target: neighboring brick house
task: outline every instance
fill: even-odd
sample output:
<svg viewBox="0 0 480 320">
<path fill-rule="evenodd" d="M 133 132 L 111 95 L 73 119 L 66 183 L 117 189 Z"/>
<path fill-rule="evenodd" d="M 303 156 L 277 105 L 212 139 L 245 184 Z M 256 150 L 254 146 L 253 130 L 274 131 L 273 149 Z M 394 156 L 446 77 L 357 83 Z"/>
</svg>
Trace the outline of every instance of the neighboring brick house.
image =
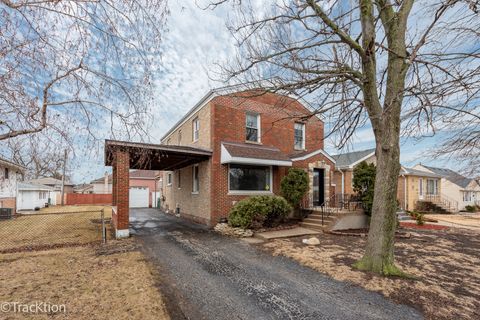
<svg viewBox="0 0 480 320">
<path fill-rule="evenodd" d="M 400 208 L 407 210 L 415 210 L 418 201 L 423 201 L 434 202 L 439 205 L 445 202 L 445 196 L 442 196 L 440 176 L 432 172 L 421 171 L 414 168 L 409 168 L 402 166 L 399 175 L 397 190 L 397 197 Z M 347 153 L 332 156 L 336 161 L 336 168 L 334 174 L 335 194 L 338 196 L 346 195 L 347 196 L 355 194 L 353 187 L 353 171 L 355 167 L 363 161 L 376 164 L 375 148 Z"/>
<path fill-rule="evenodd" d="M 16 211 L 16 199 L 17 195 L 18 183 L 23 180 L 23 178 L 26 169 L 23 167 L 5 159 L 0 158 L 0 208 L 12 208 L 14 214 Z"/>
<path fill-rule="evenodd" d="M 290 167 L 302 168 L 309 171 L 310 188 L 308 202 L 310 206 L 320 205 L 330 197 L 331 181 L 336 162 L 324 150 L 324 124 L 317 116 L 313 116 L 307 105 L 290 97 L 272 93 L 260 94 L 253 92 L 232 92 L 228 90 L 215 90 L 210 92 L 166 133 L 161 140 L 161 144 L 175 148 L 179 146 L 211 151 L 211 155 L 207 160 L 172 171 L 163 171 L 161 177 L 164 209 L 174 212 L 195 221 L 209 225 L 214 225 L 222 218 L 227 217 L 232 206 L 238 201 L 249 196 L 263 194 L 271 195 L 280 193 L 280 181 Z"/>
<path fill-rule="evenodd" d="M 158 171 L 142 170 L 133 170 L 129 172 L 129 185 L 130 189 L 129 198 L 129 206 L 132 208 L 150 207 L 155 206 L 155 202 L 154 198 L 155 192 L 159 192 L 158 180 L 156 177 L 159 173 Z M 92 191 L 93 194 L 112 194 L 112 175 L 106 173 L 104 177 L 91 181 Z"/>
<path fill-rule="evenodd" d="M 334 181 L 335 190 L 335 194 L 340 195 L 350 195 L 354 194 L 353 187 L 353 171 L 356 166 L 365 160 L 368 163 L 372 163 L 376 164 L 375 149 L 368 149 L 359 151 L 340 154 L 332 156 L 336 162 L 333 181 Z"/>
</svg>

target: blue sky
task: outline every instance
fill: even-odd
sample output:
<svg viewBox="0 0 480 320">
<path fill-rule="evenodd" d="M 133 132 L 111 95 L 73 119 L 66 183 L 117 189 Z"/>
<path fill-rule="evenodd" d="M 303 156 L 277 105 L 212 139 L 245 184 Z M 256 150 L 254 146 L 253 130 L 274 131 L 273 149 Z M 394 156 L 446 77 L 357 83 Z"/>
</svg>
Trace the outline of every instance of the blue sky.
<svg viewBox="0 0 480 320">
<path fill-rule="evenodd" d="M 159 143 L 161 136 L 199 100 L 212 88 L 223 85 L 209 78 L 216 62 L 221 63 L 234 54 L 235 50 L 234 41 L 226 27 L 227 7 L 221 8 L 214 11 L 208 10 L 202 10 L 194 5 L 179 1 L 171 1 L 171 15 L 168 22 L 168 30 L 164 37 L 163 54 L 159 57 L 160 71 L 155 81 L 156 100 L 151 110 L 152 118 L 151 137 L 145 139 L 153 143 Z M 103 166 L 103 149 L 101 143 L 91 147 L 96 151 L 88 154 L 78 154 L 72 163 L 72 180 L 77 183 L 88 182 L 102 175 L 111 168 Z M 411 166 L 419 162 L 455 168 L 457 164 L 438 159 L 434 159 L 425 152 L 437 143 L 438 138 L 434 137 L 417 141 L 413 139 L 402 139 L 401 163 L 407 166 Z M 354 138 L 345 151 L 360 150 L 374 147 L 374 136 L 369 126 L 358 130 Z M 326 151 L 333 154 L 340 152 L 332 147 L 332 141 L 326 140 Z"/>
</svg>

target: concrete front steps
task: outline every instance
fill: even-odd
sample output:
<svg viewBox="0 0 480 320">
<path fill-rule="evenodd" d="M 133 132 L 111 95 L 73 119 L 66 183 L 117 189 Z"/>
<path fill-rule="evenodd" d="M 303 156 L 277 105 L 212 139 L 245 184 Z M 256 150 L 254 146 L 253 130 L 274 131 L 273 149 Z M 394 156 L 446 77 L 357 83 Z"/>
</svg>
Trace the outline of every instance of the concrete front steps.
<svg viewBox="0 0 480 320">
<path fill-rule="evenodd" d="M 321 231 L 328 231 L 339 228 L 340 229 L 347 229 L 351 227 L 354 228 L 359 224 L 355 222 L 352 226 L 351 222 L 343 223 L 344 219 L 351 219 L 351 217 L 357 217 L 361 216 L 365 217 L 362 211 L 358 210 L 352 211 L 342 209 L 344 210 L 335 210 L 334 212 L 326 213 L 323 219 L 323 225 L 322 222 L 322 216 L 321 212 L 317 211 L 312 211 L 300 224 L 301 227 L 307 228 L 312 230 Z M 340 224 L 342 226 L 337 226 Z"/>
<path fill-rule="evenodd" d="M 323 223 L 322 225 L 322 215 L 317 213 L 312 213 L 300 223 L 300 226 L 314 230 L 322 231 L 327 230 L 330 225 L 336 220 L 334 216 L 332 215 L 328 216 L 324 216 Z"/>
</svg>

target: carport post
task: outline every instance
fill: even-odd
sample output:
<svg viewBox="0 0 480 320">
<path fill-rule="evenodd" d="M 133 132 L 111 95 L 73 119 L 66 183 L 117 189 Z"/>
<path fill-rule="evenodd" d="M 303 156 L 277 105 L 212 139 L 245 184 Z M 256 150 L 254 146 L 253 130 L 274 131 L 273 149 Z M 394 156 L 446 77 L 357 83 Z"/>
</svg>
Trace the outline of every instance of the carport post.
<svg viewBox="0 0 480 320">
<path fill-rule="evenodd" d="M 114 207 L 115 215 L 112 219 L 114 223 L 115 233 L 116 238 L 125 238 L 129 236 L 129 172 L 130 164 L 128 151 L 120 149 L 116 149 L 114 152 L 114 168 L 113 172 L 115 173 L 113 178 L 115 182 L 111 185 L 116 190 L 113 190 L 115 204 Z"/>
</svg>

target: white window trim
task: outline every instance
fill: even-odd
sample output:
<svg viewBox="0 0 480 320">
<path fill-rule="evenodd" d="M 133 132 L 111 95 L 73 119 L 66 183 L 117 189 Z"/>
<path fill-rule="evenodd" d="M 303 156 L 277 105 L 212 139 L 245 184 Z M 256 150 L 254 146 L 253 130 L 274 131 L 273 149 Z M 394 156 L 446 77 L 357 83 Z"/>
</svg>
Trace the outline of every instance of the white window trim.
<svg viewBox="0 0 480 320">
<path fill-rule="evenodd" d="M 199 176 L 199 166 L 198 164 L 194 164 L 192 168 L 192 194 L 199 194 L 200 185 Z M 198 180 L 197 178 L 198 184 L 198 188 L 199 189 L 195 190 L 195 168 L 198 168 L 196 169 L 198 176 Z"/>
<path fill-rule="evenodd" d="M 172 173 L 167 173 L 167 186 L 172 186 L 173 179 L 172 178 Z"/>
<path fill-rule="evenodd" d="M 427 188 L 426 189 L 427 194 L 430 195 L 437 195 L 439 194 L 438 183 L 438 179 L 428 179 L 427 177 L 426 184 Z M 428 187 L 429 181 L 433 181 L 433 193 L 431 194 L 428 193 L 429 192 Z"/>
<path fill-rule="evenodd" d="M 200 130 L 200 124 L 198 116 L 192 120 L 192 141 L 195 142 L 199 140 Z M 197 136 L 195 136 L 195 133 L 198 132 Z"/>
<path fill-rule="evenodd" d="M 227 195 L 272 195 L 273 193 L 273 167 L 271 166 L 263 166 L 265 167 L 269 167 L 270 171 L 269 177 L 270 177 L 269 182 L 270 190 L 268 191 L 263 191 L 257 190 L 259 191 L 247 190 L 231 190 L 230 187 L 230 164 L 228 164 L 228 173 L 227 171 L 228 177 L 228 191 Z"/>
<path fill-rule="evenodd" d="M 248 143 L 256 143 L 261 144 L 261 116 L 259 113 L 251 112 L 246 112 L 245 117 L 245 131 L 246 133 L 247 125 L 247 117 L 248 115 L 252 115 L 257 117 L 257 141 L 251 141 L 246 139 L 246 134 L 245 137 L 245 141 Z"/>
<path fill-rule="evenodd" d="M 305 123 L 299 122 L 295 122 L 294 125 L 294 149 L 297 150 L 306 150 L 305 145 L 306 147 L 306 127 Z M 298 124 L 302 126 L 302 144 L 301 148 L 297 148 L 295 144 L 295 125 L 297 125 Z"/>
</svg>

